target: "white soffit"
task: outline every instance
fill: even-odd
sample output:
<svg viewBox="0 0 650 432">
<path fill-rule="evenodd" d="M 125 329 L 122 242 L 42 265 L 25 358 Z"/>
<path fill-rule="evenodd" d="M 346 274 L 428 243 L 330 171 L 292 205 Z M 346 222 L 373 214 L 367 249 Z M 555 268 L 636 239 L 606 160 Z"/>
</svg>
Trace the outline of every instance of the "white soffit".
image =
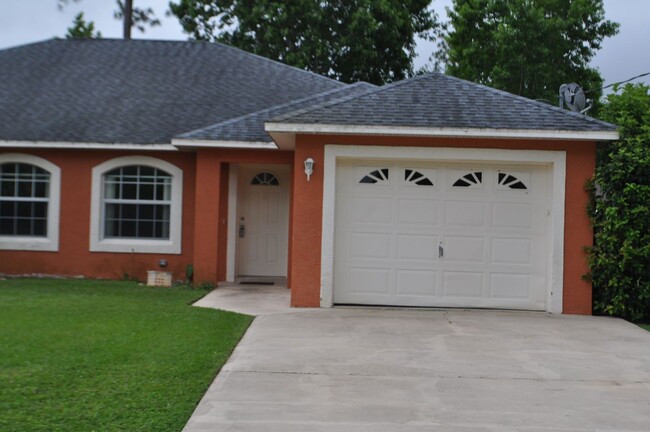
<svg viewBox="0 0 650 432">
<path fill-rule="evenodd" d="M 265 122 L 265 129 L 277 142 L 287 140 L 283 135 L 300 133 L 309 134 L 373 135 L 400 136 L 456 137 L 516 139 L 574 140 L 583 141 L 610 141 L 619 139 L 618 131 L 580 131 L 558 130 L 523 129 L 462 128 L 439 128 L 417 127 L 388 126 L 348 125 L 309 124 L 294 124 Z"/>
</svg>

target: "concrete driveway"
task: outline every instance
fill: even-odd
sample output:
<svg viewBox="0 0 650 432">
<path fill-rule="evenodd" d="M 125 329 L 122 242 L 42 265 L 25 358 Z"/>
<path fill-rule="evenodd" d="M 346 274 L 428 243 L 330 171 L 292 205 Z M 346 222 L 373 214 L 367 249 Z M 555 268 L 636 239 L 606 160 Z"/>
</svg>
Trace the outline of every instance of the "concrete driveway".
<svg viewBox="0 0 650 432">
<path fill-rule="evenodd" d="M 595 317 L 564 316 L 522 312 L 353 309 L 347 308 L 271 314 L 258 317 L 197 408 L 184 431 L 296 431 L 406 431 L 536 431 L 650 431 L 650 333 L 621 320 Z"/>
</svg>

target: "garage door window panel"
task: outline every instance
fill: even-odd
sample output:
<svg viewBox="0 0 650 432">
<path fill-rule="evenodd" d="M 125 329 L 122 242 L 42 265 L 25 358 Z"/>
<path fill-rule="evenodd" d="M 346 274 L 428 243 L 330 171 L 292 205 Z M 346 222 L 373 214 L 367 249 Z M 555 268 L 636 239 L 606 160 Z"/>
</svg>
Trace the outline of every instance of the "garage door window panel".
<svg viewBox="0 0 650 432">
<path fill-rule="evenodd" d="M 359 169 L 367 172 L 366 174 L 362 174 L 362 176 L 359 181 L 360 184 L 390 184 L 390 169 L 386 167 L 384 168 L 378 168 L 358 167 Z"/>
<path fill-rule="evenodd" d="M 497 178 L 498 182 L 499 189 L 504 190 L 521 190 L 525 191 L 529 189 L 527 185 L 530 183 L 530 173 L 518 173 L 498 172 Z"/>
<path fill-rule="evenodd" d="M 483 181 L 483 171 L 472 171 L 462 175 L 453 182 L 452 187 L 457 188 L 478 188 L 482 187 Z"/>
</svg>

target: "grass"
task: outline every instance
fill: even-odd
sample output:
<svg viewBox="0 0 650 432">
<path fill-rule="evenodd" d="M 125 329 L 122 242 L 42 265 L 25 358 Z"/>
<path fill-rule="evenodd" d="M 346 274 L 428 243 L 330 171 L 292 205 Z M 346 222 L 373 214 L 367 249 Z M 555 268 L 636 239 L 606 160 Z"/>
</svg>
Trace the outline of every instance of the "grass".
<svg viewBox="0 0 650 432">
<path fill-rule="evenodd" d="M 252 321 L 252 317 L 228 312 L 190 307 L 190 303 L 205 293 L 186 289 L 146 288 L 132 282 L 18 279 L 0 281 L 0 431 L 177 431 L 182 429 L 202 396 Z"/>
<path fill-rule="evenodd" d="M 650 324 L 638 324 L 638 325 L 646 330 L 650 331 Z"/>
</svg>

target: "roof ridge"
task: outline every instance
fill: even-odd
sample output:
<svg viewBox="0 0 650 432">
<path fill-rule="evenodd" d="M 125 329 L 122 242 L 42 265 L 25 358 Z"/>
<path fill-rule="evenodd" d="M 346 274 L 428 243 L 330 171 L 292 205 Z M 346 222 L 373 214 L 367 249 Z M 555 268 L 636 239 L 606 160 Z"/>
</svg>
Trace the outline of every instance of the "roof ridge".
<svg viewBox="0 0 650 432">
<path fill-rule="evenodd" d="M 364 85 L 373 85 L 365 82 L 356 82 L 358 83 L 348 84 L 343 87 L 332 89 L 319 93 L 281 104 L 235 117 L 211 125 L 181 133 L 175 136 L 180 137 L 187 135 L 210 130 L 214 128 L 222 127 L 230 124 L 235 123 L 247 118 L 257 116 L 264 113 L 279 109 L 285 108 L 314 99 L 350 89 Z"/>
<path fill-rule="evenodd" d="M 289 65 L 278 60 L 274 60 L 255 53 L 252 53 L 243 49 L 236 47 L 220 42 L 207 42 L 208 44 L 217 45 L 233 50 L 241 52 L 264 61 L 284 67 L 300 71 L 309 75 L 312 75 L 318 78 L 323 79 L 329 80 L 341 85 L 341 86 L 345 86 L 347 84 L 342 82 L 308 70 Z"/>
</svg>

